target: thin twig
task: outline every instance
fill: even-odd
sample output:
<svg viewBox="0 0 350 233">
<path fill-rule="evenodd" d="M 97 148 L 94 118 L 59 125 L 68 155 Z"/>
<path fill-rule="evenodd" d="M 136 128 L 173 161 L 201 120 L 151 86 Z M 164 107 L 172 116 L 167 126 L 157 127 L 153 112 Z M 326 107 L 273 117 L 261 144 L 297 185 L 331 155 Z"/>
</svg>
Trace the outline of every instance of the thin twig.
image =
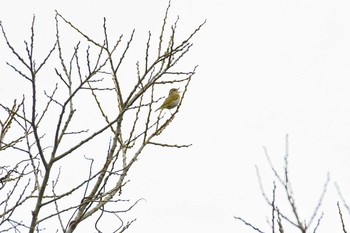
<svg viewBox="0 0 350 233">
<path fill-rule="evenodd" d="M 244 223 L 244 224 L 248 226 L 254 230 L 261 233 L 265 233 L 263 231 L 258 228 L 254 226 L 253 225 L 242 218 L 237 216 L 234 216 L 235 219 L 240 221 Z"/>
<path fill-rule="evenodd" d="M 344 219 L 343 221 L 343 217 L 340 207 L 339 202 L 337 202 L 338 211 L 340 218 L 342 226 L 342 229 L 344 233 L 347 233 L 345 226 Z"/>
</svg>

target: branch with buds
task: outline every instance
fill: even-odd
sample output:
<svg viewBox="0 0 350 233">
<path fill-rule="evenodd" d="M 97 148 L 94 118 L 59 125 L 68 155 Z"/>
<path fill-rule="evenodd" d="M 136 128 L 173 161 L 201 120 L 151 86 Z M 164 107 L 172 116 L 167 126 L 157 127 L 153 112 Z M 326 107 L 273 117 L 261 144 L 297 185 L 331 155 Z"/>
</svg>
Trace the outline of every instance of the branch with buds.
<svg viewBox="0 0 350 233">
<path fill-rule="evenodd" d="M 12 44 L 1 23 L 2 34 L 17 63 L 7 63 L 31 91 L 29 97 L 25 95 L 21 104 L 15 104 L 10 108 L 0 105 L 8 114 L 8 118 L 1 121 L 0 144 L 1 150 L 14 148 L 25 158 L 18 162 L 15 169 L 10 166 L 0 168 L 0 183 L 4 188 L 0 191 L 12 189 L 6 201 L 0 203 L 4 210 L 1 214 L 0 229 L 14 229 L 18 231 L 29 229 L 30 233 L 51 229 L 47 222 L 56 220 L 62 232 L 74 232 L 81 224 L 89 219 L 95 219 L 95 227 L 98 232 L 103 232 L 102 220 L 111 217 L 115 218 L 115 228 L 120 232 L 125 231 L 135 220 L 124 223 L 120 215 L 128 211 L 138 203 L 121 197 L 128 182 L 127 176 L 135 162 L 139 159 L 146 145 L 180 148 L 191 146 L 157 142 L 156 138 L 163 133 L 173 122 L 179 111 L 197 67 L 187 70 L 178 70 L 177 65 L 187 54 L 193 45 L 192 40 L 206 22 L 201 23 L 194 31 L 178 42 L 175 38 L 178 32 L 179 16 L 172 25 L 168 25 L 170 5 L 169 1 L 158 38 L 149 32 L 142 60 L 135 61 L 136 72 L 130 72 L 130 68 L 126 63 L 136 37 L 136 29 L 126 36 L 111 37 L 108 28 L 107 19 L 103 19 L 102 29 L 103 39 L 97 40 L 80 29 L 57 11 L 55 17 L 56 37 L 46 55 L 38 64 L 35 58 L 35 16 L 32 22 L 30 40 L 25 42 L 26 52 L 23 56 Z M 159 114 L 154 112 L 160 101 L 158 89 L 174 83 L 183 89 L 181 99 L 173 112 Z M 24 135 L 5 143 L 5 136 L 14 122 L 23 130 Z M 23 211 L 23 205 L 31 206 L 30 220 L 16 220 L 16 213 Z M 51 77 L 52 86 L 45 86 L 42 76 Z M 64 28 L 73 31 L 74 37 L 65 37 Z M 66 45 L 67 41 L 71 42 L 77 39 L 70 52 Z M 44 73 L 42 67 L 53 67 L 51 74 Z M 80 171 L 72 173 L 72 165 Z M 129 76 L 125 77 L 126 69 Z"/>
</svg>

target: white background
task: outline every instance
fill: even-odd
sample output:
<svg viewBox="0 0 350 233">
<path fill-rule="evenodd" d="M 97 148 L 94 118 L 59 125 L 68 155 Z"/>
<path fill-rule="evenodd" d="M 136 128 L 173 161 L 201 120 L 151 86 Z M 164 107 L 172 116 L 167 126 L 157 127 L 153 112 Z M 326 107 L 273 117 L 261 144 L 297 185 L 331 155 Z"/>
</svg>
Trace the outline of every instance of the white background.
<svg viewBox="0 0 350 233">
<path fill-rule="evenodd" d="M 290 161 L 290 173 L 298 209 L 303 219 L 310 219 L 329 171 L 331 180 L 322 208 L 325 214 L 318 232 L 342 232 L 336 204 L 339 199 L 333 182 L 338 182 L 346 199 L 350 193 L 349 183 L 350 171 L 350 5 L 349 1 L 278 0 L 220 1 L 198 0 L 173 0 L 170 12 L 171 20 L 180 15 L 178 30 L 180 36 L 185 36 L 206 19 L 208 23 L 194 39 L 194 46 L 186 60 L 186 67 L 199 66 L 179 115 L 162 138 L 169 142 L 194 144 L 190 149 L 172 149 L 148 147 L 129 175 L 131 181 L 123 192 L 132 199 L 145 198 L 125 217 L 138 219 L 127 232 L 169 232 L 251 232 L 249 228 L 234 219 L 234 214 L 243 217 L 267 232 L 269 228 L 264 219 L 271 214 L 261 195 L 254 166 L 259 166 L 267 192 L 271 193 L 271 185 L 274 180 L 264 155 L 263 146 L 267 148 L 276 167 L 282 172 L 286 133 L 289 135 Z M 42 46 L 46 49 L 51 47 L 54 36 L 54 19 L 55 9 L 84 30 L 102 37 L 102 18 L 106 17 L 111 25 L 127 35 L 135 28 L 137 40 L 143 43 L 149 30 L 158 34 L 168 1 L 155 0 L 143 1 L 90 1 L 78 0 L 43 1 L 7 1 L 1 4 L 0 17 L 11 40 L 23 47 L 23 40 L 28 38 L 32 15 L 36 15 L 38 40 L 43 42 Z M 0 101 L 9 101 L 16 96 L 15 91 L 7 92 L 15 74 L 4 64 L 9 58 L 0 55 Z M 1 39 L 0 54 L 9 54 L 5 52 L 4 40 Z M 343 209 L 347 225 L 350 228 L 350 217 Z M 281 188 L 276 192 L 283 203 L 283 193 Z M 78 232 L 90 232 L 82 227 Z"/>
</svg>

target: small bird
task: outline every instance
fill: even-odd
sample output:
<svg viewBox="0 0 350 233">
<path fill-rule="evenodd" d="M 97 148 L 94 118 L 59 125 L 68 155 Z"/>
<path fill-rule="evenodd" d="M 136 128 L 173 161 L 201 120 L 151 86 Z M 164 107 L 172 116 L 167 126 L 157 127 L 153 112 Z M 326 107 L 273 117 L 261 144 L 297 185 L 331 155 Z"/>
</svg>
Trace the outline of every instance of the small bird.
<svg viewBox="0 0 350 233">
<path fill-rule="evenodd" d="M 179 88 L 173 88 L 169 91 L 169 95 L 168 96 L 163 103 L 156 111 L 166 109 L 171 109 L 175 107 L 179 104 L 180 100 Z"/>
</svg>

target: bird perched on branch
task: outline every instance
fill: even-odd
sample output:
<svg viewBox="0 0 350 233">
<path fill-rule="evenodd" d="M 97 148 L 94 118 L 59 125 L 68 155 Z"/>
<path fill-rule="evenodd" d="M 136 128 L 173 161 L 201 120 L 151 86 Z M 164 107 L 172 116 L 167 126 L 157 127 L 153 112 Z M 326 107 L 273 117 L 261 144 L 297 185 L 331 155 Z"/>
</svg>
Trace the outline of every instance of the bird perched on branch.
<svg viewBox="0 0 350 233">
<path fill-rule="evenodd" d="M 180 100 L 179 88 L 173 88 L 169 91 L 169 95 L 168 96 L 163 103 L 156 111 L 166 109 L 171 109 L 175 107 L 179 104 Z"/>
</svg>

